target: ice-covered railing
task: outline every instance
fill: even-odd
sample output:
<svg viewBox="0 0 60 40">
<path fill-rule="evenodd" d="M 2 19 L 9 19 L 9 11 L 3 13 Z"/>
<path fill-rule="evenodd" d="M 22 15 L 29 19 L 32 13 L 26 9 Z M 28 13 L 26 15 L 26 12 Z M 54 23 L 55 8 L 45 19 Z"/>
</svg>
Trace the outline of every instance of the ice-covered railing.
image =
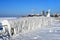
<svg viewBox="0 0 60 40">
<path fill-rule="evenodd" d="M 59 25 L 60 25 L 59 23 L 58 23 L 60 19 L 59 18 L 49 17 L 20 17 L 22 18 L 11 19 L 7 19 L 10 24 L 10 27 L 13 28 L 14 28 L 14 33 L 15 35 L 20 33 L 24 33 L 28 32 L 29 33 L 31 31 L 35 31 L 37 29 L 41 29 L 38 31 L 42 30 L 46 32 L 48 31 L 52 32 L 50 30 L 54 31 L 57 30 L 59 31 L 60 27 Z"/>
<path fill-rule="evenodd" d="M 48 32 L 56 32 L 60 31 L 60 18 L 56 17 L 57 18 L 52 18 L 53 20 L 54 21 L 50 22 L 49 23 L 45 28 L 45 25 L 42 29 L 43 31 Z"/>
<path fill-rule="evenodd" d="M 42 24 L 40 27 L 37 26 L 37 29 L 35 29 L 36 25 L 34 27 L 32 26 L 32 28 L 34 28 L 35 31 L 33 31 L 33 29 L 29 30 L 30 31 L 32 30 L 33 32 L 28 32 L 28 33 L 22 33 L 22 34 L 18 34 L 16 37 L 14 36 L 15 38 L 13 38 L 14 40 L 60 40 L 60 32 L 59 31 L 60 31 L 60 20 L 58 20 L 56 18 L 51 18 L 51 17 L 38 17 L 39 18 L 33 17 L 32 19 L 31 17 L 25 19 L 25 18 L 21 18 L 21 20 L 19 21 L 19 23 L 22 23 L 23 20 L 26 20 L 32 22 L 33 25 L 33 22 L 36 22 L 36 23 L 40 22 Z M 26 30 L 24 30 L 23 27 L 22 30 L 24 30 L 26 32 Z M 31 20 L 33 19 L 33 21 L 30 21 Z M 43 22 L 40 22 L 40 21 L 43 21 Z M 55 31 L 56 29 L 57 31 Z M 36 19 L 39 19 L 39 20 Z M 42 29 L 40 30 L 40 29 Z M 41 20 L 40 19 L 41 19 Z M 37 21 L 36 20 L 37 20 Z M 40 20 L 40 21 L 39 21 Z M 37 21 L 38 21 L 38 22 Z M 23 22 L 24 23 L 24 22 Z M 46 24 L 47 23 L 47 24 Z M 38 24 L 37 24 L 38 25 Z M 46 24 L 46 25 L 45 24 Z M 29 27 L 29 26 L 28 26 Z M 31 26 L 30 26 L 31 27 Z M 28 30 L 27 30 L 28 31 Z M 23 32 L 23 31 L 22 32 Z"/>
<path fill-rule="evenodd" d="M 11 27 L 13 27 L 15 30 L 15 34 L 21 33 L 25 33 L 31 31 L 32 31 L 39 28 L 42 29 L 47 27 L 47 26 L 52 24 L 53 21 L 54 23 L 55 18 L 51 17 L 24 17 L 14 20 L 10 21 Z"/>
</svg>

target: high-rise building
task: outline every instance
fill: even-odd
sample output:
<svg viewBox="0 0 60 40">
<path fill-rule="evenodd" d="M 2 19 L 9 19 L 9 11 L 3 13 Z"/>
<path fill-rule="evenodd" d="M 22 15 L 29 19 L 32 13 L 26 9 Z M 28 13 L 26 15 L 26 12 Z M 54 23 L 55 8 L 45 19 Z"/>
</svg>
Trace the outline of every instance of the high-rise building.
<svg viewBox="0 0 60 40">
<path fill-rule="evenodd" d="M 42 12 L 41 10 L 41 15 L 44 16 L 45 14 L 44 9 Z"/>
<path fill-rule="evenodd" d="M 46 16 L 49 17 L 50 17 L 50 9 L 46 12 Z"/>
</svg>

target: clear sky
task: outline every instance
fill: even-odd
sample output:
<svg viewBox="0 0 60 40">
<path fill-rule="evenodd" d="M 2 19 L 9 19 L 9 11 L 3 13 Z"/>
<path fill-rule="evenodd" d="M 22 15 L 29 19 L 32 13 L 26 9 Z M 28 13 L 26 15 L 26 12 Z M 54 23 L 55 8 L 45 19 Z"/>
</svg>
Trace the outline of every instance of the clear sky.
<svg viewBox="0 0 60 40">
<path fill-rule="evenodd" d="M 51 13 L 52 11 L 51 15 L 53 12 L 60 12 L 60 0 L 0 0 L 0 16 L 20 16 L 34 13 L 34 14 L 39 13 L 43 10 L 46 11 L 49 9 L 51 9 Z"/>
</svg>

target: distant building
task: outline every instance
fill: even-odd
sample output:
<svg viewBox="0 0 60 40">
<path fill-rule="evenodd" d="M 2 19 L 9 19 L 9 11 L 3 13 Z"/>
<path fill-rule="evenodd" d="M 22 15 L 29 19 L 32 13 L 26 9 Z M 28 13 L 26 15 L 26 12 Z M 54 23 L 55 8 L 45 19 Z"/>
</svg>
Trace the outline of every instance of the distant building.
<svg viewBox="0 0 60 40">
<path fill-rule="evenodd" d="M 58 17 L 58 15 L 56 14 L 52 15 L 55 17 Z"/>
<path fill-rule="evenodd" d="M 46 12 L 46 16 L 49 17 L 50 17 L 50 9 Z"/>
<path fill-rule="evenodd" d="M 60 13 L 56 15 L 58 15 L 58 17 L 60 17 Z"/>
<path fill-rule="evenodd" d="M 30 14 L 26 16 L 21 16 L 24 17 L 31 17 L 38 16 L 36 17 L 40 16 L 51 17 L 60 17 L 60 14 L 55 14 L 51 15 L 50 12 L 50 8 L 45 14 L 44 10 L 40 12 L 42 13 L 40 14 Z"/>
<path fill-rule="evenodd" d="M 41 15 L 44 16 L 45 16 L 45 14 L 44 9 L 42 12 L 41 10 Z"/>
</svg>

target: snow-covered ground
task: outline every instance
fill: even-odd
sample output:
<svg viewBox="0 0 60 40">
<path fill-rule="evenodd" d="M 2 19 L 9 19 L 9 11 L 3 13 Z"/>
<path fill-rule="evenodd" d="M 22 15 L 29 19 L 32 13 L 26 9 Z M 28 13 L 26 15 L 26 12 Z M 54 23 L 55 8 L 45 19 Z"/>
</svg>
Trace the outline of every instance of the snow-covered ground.
<svg viewBox="0 0 60 40">
<path fill-rule="evenodd" d="M 45 28 L 41 29 L 39 28 L 35 29 L 37 30 L 31 31 L 27 33 L 18 34 L 17 36 L 13 37 L 13 39 L 11 40 L 60 40 L 60 22 L 56 21 L 54 22 L 50 25 L 49 25 Z"/>
<path fill-rule="evenodd" d="M 10 36 L 10 40 L 60 40 L 60 21 L 58 19 L 58 21 L 54 19 L 56 18 L 46 17 L 48 18 L 44 17 L 32 17 L 34 18 L 30 17 L 26 18 L 28 17 L 24 18 L 22 18 L 18 19 L 18 22 L 16 23 L 16 20 L 13 20 L 12 22 L 15 21 L 15 24 L 17 24 L 13 26 L 16 28 L 20 29 L 15 31 L 18 32 L 15 34 L 17 35 L 15 35 L 11 37 Z M 10 24 L 12 25 L 14 23 Z M 19 26 L 17 27 L 14 26 Z M 11 23 L 11 22 L 10 22 L 10 23 Z"/>
</svg>

